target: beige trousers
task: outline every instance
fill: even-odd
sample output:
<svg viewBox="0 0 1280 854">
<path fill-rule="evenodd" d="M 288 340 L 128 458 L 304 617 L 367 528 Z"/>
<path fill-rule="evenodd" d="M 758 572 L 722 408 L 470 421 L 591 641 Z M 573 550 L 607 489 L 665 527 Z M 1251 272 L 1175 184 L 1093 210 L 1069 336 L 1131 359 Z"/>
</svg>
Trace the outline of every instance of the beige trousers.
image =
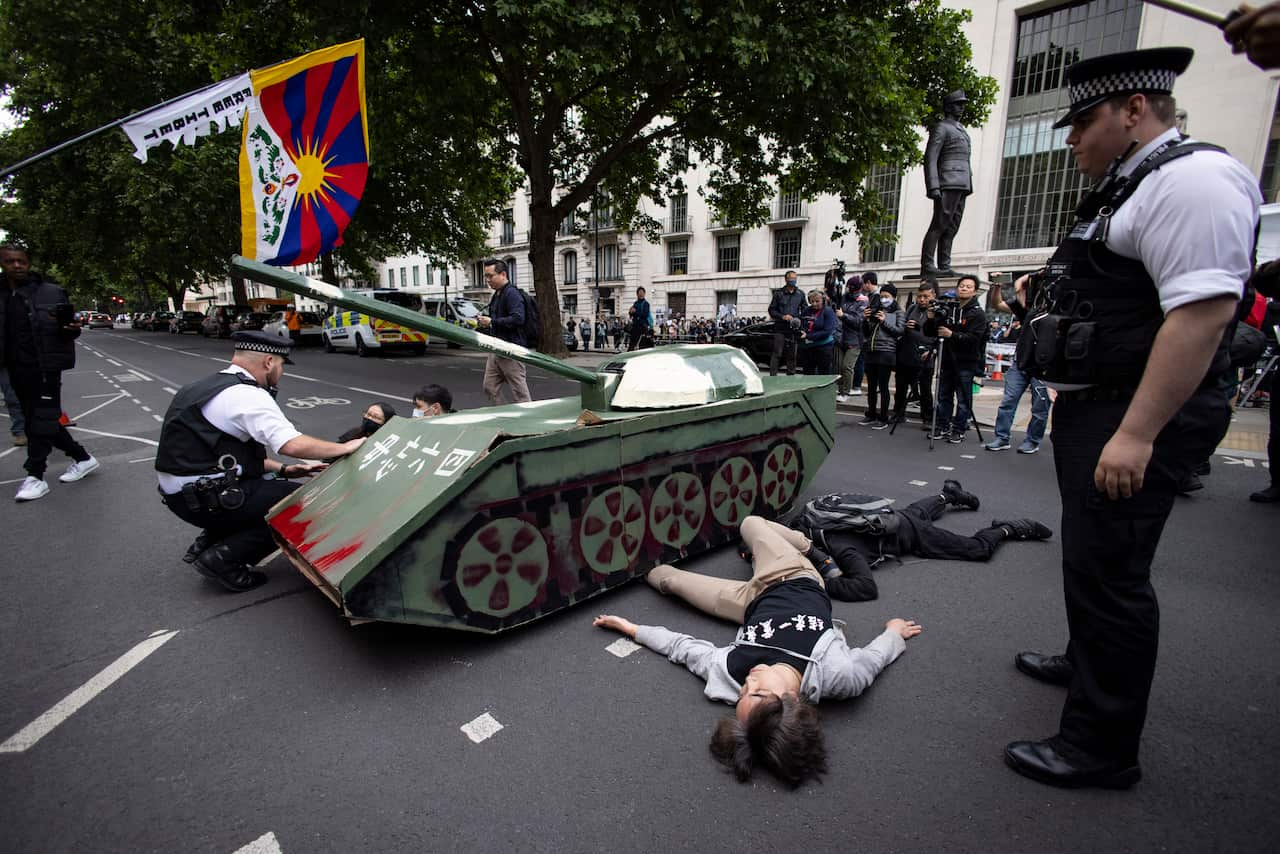
<svg viewBox="0 0 1280 854">
<path fill-rule="evenodd" d="M 492 405 L 500 405 L 504 402 L 501 397 L 501 387 L 504 382 L 508 385 L 513 403 L 530 402 L 531 396 L 527 385 L 525 365 L 518 361 L 491 353 L 486 358 L 482 389 Z"/>
<path fill-rule="evenodd" d="M 747 606 L 771 584 L 800 577 L 811 577 L 825 588 L 822 577 L 804 556 L 812 544 L 806 536 L 783 525 L 755 516 L 749 516 L 742 522 L 740 530 L 742 539 L 753 555 L 753 573 L 751 579 L 744 581 L 717 578 L 683 570 L 664 564 L 651 569 L 647 577 L 648 583 L 661 593 L 677 596 L 701 611 L 738 624 L 743 622 Z"/>
</svg>

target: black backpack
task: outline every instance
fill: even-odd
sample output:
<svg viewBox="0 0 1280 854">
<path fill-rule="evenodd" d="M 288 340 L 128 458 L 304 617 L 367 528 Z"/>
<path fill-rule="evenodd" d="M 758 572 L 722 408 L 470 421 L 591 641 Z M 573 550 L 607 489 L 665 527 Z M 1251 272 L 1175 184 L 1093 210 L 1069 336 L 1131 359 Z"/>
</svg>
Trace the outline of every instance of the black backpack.
<svg viewBox="0 0 1280 854">
<path fill-rule="evenodd" d="M 853 493 L 833 493 L 809 500 L 790 525 L 806 534 L 812 539 L 824 541 L 823 537 L 815 536 L 816 532 L 844 531 L 878 537 L 896 534 L 900 520 L 891 508 L 892 500 L 884 497 Z"/>
<path fill-rule="evenodd" d="M 527 348 L 537 350 L 539 345 L 541 329 L 540 316 L 536 299 L 533 295 L 517 288 L 524 302 L 525 320 L 522 328 Z"/>
</svg>

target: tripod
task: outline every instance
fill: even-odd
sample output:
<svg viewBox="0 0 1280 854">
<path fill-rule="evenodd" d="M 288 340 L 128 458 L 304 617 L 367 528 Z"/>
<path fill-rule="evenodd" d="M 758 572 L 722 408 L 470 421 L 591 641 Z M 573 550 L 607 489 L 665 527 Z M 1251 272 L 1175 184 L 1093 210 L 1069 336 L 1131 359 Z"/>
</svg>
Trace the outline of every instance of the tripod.
<svg viewBox="0 0 1280 854">
<path fill-rule="evenodd" d="M 939 392 L 941 376 L 944 369 L 943 358 L 945 339 L 939 337 L 937 344 L 933 388 L 934 405 L 932 422 L 929 434 L 929 450 L 933 452 L 934 446 L 938 414 L 941 404 Z M 980 443 L 985 441 L 971 404 L 969 415 L 969 419 Z M 961 429 L 962 433 L 966 431 L 970 425 L 966 424 Z M 955 430 L 955 424 L 951 428 Z M 957 394 L 961 391 L 957 389 Z"/>
</svg>

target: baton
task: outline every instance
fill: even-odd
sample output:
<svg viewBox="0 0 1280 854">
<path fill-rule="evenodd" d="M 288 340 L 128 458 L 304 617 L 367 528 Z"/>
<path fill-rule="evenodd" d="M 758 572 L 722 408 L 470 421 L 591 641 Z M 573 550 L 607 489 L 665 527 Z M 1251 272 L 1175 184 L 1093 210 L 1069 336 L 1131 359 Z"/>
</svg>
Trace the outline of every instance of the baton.
<svg viewBox="0 0 1280 854">
<path fill-rule="evenodd" d="M 1214 25 L 1223 30 L 1227 25 L 1248 11 L 1238 8 L 1225 15 L 1219 13 L 1182 0 L 1144 0 L 1146 3 Z"/>
</svg>

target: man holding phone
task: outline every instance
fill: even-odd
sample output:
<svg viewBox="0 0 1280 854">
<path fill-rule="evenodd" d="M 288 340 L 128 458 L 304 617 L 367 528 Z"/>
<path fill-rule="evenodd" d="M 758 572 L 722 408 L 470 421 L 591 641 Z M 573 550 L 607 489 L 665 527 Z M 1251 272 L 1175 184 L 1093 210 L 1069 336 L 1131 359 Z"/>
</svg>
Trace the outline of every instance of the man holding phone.
<svg viewBox="0 0 1280 854">
<path fill-rule="evenodd" d="M 65 483 L 78 481 L 99 468 L 99 462 L 73 439 L 59 420 L 62 410 L 60 398 L 61 373 L 75 366 L 75 340 L 81 332 L 65 289 L 31 269 L 29 253 L 26 248 L 15 244 L 0 245 L 0 269 L 3 273 L 4 285 L 0 290 L 0 357 L 21 404 L 28 441 L 25 468 L 28 474 L 14 497 L 20 502 L 43 498 L 50 490 L 44 478 L 49 453 L 57 447 L 74 461 L 58 479 Z"/>
</svg>

